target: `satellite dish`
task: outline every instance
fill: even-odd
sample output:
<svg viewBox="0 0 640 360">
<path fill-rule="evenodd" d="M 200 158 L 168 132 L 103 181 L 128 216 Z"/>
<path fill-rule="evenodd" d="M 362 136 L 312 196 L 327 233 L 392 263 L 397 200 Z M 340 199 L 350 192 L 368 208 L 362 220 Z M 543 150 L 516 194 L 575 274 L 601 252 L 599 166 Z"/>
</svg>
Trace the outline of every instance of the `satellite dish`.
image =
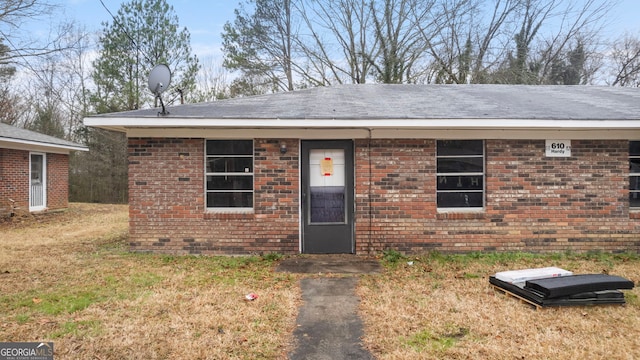
<svg viewBox="0 0 640 360">
<path fill-rule="evenodd" d="M 152 93 L 158 96 L 169 87 L 171 80 L 171 72 L 168 66 L 164 64 L 159 64 L 154 67 L 149 74 L 148 85 Z"/>
<path fill-rule="evenodd" d="M 159 64 L 154 67 L 149 74 L 148 82 L 148 86 L 151 92 L 159 99 L 162 106 L 162 112 L 158 114 L 165 115 L 169 114 L 165 109 L 164 104 L 161 97 L 161 93 L 165 91 L 169 87 L 171 80 L 171 72 L 169 68 L 166 64 Z"/>
</svg>

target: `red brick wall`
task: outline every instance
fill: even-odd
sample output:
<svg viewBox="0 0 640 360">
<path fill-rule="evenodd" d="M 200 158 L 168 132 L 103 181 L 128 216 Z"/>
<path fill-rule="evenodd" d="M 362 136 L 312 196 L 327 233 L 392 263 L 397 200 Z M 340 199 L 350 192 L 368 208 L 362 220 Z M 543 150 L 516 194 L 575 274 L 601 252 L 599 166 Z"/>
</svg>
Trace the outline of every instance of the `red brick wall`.
<svg viewBox="0 0 640 360">
<path fill-rule="evenodd" d="M 30 174 L 29 163 L 29 151 L 21 150 L 8 149 L 0 148 L 0 212 L 5 212 L 10 203 L 8 199 L 15 200 L 15 206 L 19 207 L 20 211 L 28 211 L 29 207 L 29 178 Z M 52 210 L 66 208 L 68 205 L 68 155 L 62 154 L 50 154 L 46 154 L 47 164 L 47 209 Z"/>
<path fill-rule="evenodd" d="M 478 213 L 437 213 L 435 201 L 435 140 L 396 141 L 390 140 L 373 140 L 371 146 L 371 167 L 369 167 L 367 141 L 357 141 L 357 231 L 357 252 L 379 251 L 391 248 L 407 252 L 434 250 L 451 252 L 468 251 L 570 251 L 600 250 L 607 251 L 639 250 L 640 221 L 630 219 L 628 203 L 628 141 L 572 141 L 572 158 L 545 158 L 544 141 L 486 140 L 486 210 Z M 371 181 L 367 180 L 370 169 L 372 174 Z M 371 194 L 372 207 L 367 206 Z"/>
<path fill-rule="evenodd" d="M 5 209 L 10 205 L 9 199 L 15 200 L 15 205 L 24 211 L 28 211 L 29 205 L 29 152 L 26 151 L 0 148 L 0 208 Z"/>
<path fill-rule="evenodd" d="M 65 154 L 57 154 L 49 153 L 46 155 L 47 163 L 47 207 L 49 210 L 60 209 L 68 208 L 68 198 L 69 184 L 68 180 L 69 174 L 69 156 Z"/>
<path fill-rule="evenodd" d="M 436 206 L 435 140 L 357 140 L 355 144 L 356 222 L 356 253 L 373 253 L 387 249 L 414 252 L 434 250 L 449 252 L 482 251 L 575 251 L 598 250 L 608 251 L 639 250 L 640 220 L 630 219 L 628 204 L 628 141 L 572 141 L 572 158 L 545 158 L 544 141 L 486 140 L 486 206 L 483 211 L 471 213 L 438 213 Z M 170 253 L 237 254 L 278 252 L 290 254 L 299 252 L 299 140 L 287 139 L 288 153 L 282 156 L 279 151 L 280 140 L 255 139 L 255 205 L 253 214 L 218 214 L 206 212 L 204 194 L 204 139 L 164 139 L 134 138 L 129 140 L 130 231 L 133 250 Z"/>
<path fill-rule="evenodd" d="M 391 248 L 402 251 L 417 251 L 443 248 L 442 238 L 434 237 L 436 231 L 427 222 L 433 222 L 436 214 L 435 171 L 435 140 L 372 140 L 369 145 L 368 140 L 357 140 L 356 145 L 356 253 L 367 252 L 375 252 Z"/>
<path fill-rule="evenodd" d="M 175 139 L 131 138 L 129 142 L 129 175 L 130 229 L 131 246 L 134 250 L 181 254 L 258 254 L 274 252 L 285 253 L 297 253 L 299 244 L 298 217 L 298 141 L 287 141 L 289 152 L 282 156 L 279 151 L 280 141 L 256 139 L 254 143 L 254 214 L 233 214 L 207 213 L 204 192 L 204 139 Z"/>
</svg>

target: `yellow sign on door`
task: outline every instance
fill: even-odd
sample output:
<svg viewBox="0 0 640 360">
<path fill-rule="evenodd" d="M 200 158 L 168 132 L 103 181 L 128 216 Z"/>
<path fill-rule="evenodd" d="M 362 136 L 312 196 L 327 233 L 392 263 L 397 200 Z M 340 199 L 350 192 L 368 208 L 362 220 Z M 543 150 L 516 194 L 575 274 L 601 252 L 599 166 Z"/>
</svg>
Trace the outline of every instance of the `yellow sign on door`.
<svg viewBox="0 0 640 360">
<path fill-rule="evenodd" d="M 333 174 L 333 161 L 331 158 L 325 157 L 327 158 L 322 159 L 320 163 L 321 175 L 324 176 L 332 176 Z"/>
</svg>

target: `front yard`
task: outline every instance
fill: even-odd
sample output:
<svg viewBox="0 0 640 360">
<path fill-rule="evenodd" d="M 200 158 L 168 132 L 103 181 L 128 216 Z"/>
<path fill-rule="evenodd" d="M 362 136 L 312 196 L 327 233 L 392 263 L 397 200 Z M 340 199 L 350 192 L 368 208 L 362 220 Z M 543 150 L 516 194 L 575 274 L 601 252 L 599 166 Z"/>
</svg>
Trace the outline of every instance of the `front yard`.
<svg viewBox="0 0 640 360">
<path fill-rule="evenodd" d="M 360 282 L 361 310 L 366 326 L 365 344 L 381 359 L 635 359 L 640 358 L 640 289 L 625 290 L 626 305 L 612 305 L 565 307 L 547 307 L 536 311 L 532 306 L 492 289 L 488 283 L 488 276 L 500 271 L 555 266 L 578 273 L 599 273 L 606 272 L 632 280 L 637 284 L 640 279 L 640 261 L 637 255 L 584 254 L 580 255 L 564 254 L 537 255 L 525 254 L 485 254 L 451 255 L 432 254 L 426 257 L 403 259 L 385 273 L 377 277 L 366 277 Z"/>
<path fill-rule="evenodd" d="M 66 212 L 0 222 L 0 341 L 54 341 L 56 359 L 284 359 L 292 347 L 291 341 L 300 300 L 299 279 L 303 276 L 338 276 L 329 274 L 302 275 L 273 272 L 278 256 L 250 257 L 204 257 L 137 254 L 127 252 L 127 206 L 117 205 L 73 204 Z M 626 291 L 627 305 L 544 309 L 539 311 L 489 288 L 487 277 L 498 271 L 531 267 L 558 266 L 578 273 L 605 272 L 640 281 L 640 259 L 637 255 L 573 254 L 536 255 L 524 254 L 491 254 L 447 255 L 436 254 L 407 258 L 391 253 L 384 257 L 384 274 L 361 275 L 357 291 L 361 298 L 360 310 L 366 327 L 363 342 L 378 359 L 610 359 L 640 358 L 640 289 Z M 260 296 L 254 301 L 244 300 L 250 292 Z"/>
</svg>

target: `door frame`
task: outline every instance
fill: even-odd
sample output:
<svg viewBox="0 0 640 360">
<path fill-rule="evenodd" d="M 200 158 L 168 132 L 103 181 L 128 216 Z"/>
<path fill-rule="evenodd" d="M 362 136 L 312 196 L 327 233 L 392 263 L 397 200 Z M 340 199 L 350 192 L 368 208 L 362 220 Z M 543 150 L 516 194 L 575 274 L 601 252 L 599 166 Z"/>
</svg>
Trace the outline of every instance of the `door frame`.
<svg viewBox="0 0 640 360">
<path fill-rule="evenodd" d="M 28 191 L 29 195 L 29 211 L 39 211 L 47 209 L 47 159 L 46 153 L 38 152 L 29 152 L 29 187 Z M 41 169 L 41 177 L 42 195 L 41 193 L 42 201 L 42 205 L 33 205 L 34 195 L 32 189 L 32 174 L 33 170 L 32 166 L 32 158 L 34 155 L 41 156 L 42 160 Z"/>
<path fill-rule="evenodd" d="M 347 253 L 351 254 L 355 253 L 355 144 L 353 140 L 300 140 L 300 168 L 299 172 L 300 184 L 300 253 L 323 253 L 327 254 L 334 253 Z M 315 249 L 306 241 L 311 241 L 312 231 L 308 234 L 305 234 L 316 226 L 325 226 L 331 228 L 331 224 L 323 224 L 313 225 L 308 221 L 310 216 L 310 195 L 309 186 L 310 180 L 309 159 L 308 157 L 311 149 L 345 149 L 345 222 L 343 226 L 336 224 L 336 226 L 341 228 L 340 233 L 348 238 L 341 240 L 349 243 L 342 243 L 333 251 L 328 251 Z"/>
</svg>

